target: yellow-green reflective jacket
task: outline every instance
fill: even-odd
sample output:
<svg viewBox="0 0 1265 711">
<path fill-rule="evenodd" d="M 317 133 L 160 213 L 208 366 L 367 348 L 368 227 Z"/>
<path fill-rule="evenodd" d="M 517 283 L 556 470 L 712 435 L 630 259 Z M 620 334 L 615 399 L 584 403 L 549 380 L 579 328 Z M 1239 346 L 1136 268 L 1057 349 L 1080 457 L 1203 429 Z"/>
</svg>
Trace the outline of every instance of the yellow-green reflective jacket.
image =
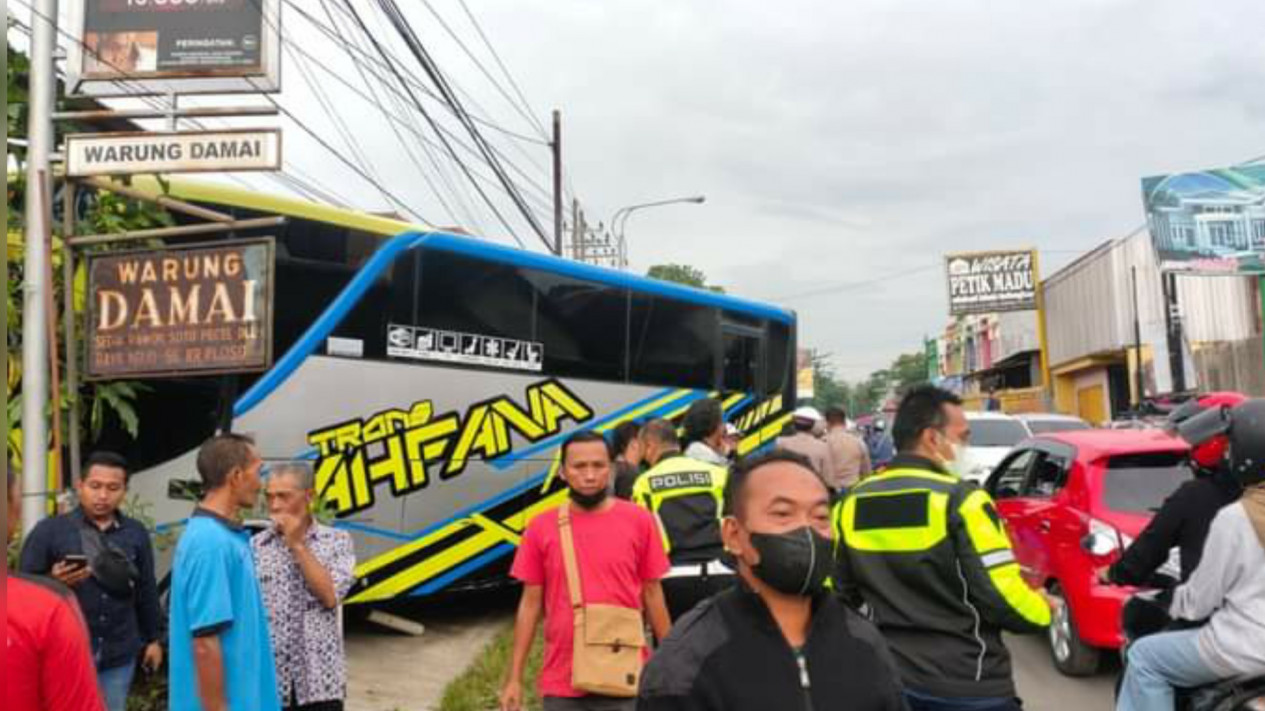
<svg viewBox="0 0 1265 711">
<path fill-rule="evenodd" d="M 1050 610 L 1043 597 L 1024 582 L 1005 527 L 988 494 L 973 484 L 946 473 L 927 460 L 902 454 L 887 469 L 855 486 L 833 509 L 833 522 L 839 567 L 839 591 L 846 598 L 861 597 L 871 608 L 877 623 L 891 647 L 906 685 L 917 692 L 944 697 L 1006 697 L 1015 695 L 1009 656 L 1001 641 L 1002 630 L 1019 633 L 1039 631 L 1050 623 Z"/>
<path fill-rule="evenodd" d="M 728 474 L 727 469 L 677 454 L 661 459 L 655 466 L 639 475 L 633 486 L 632 501 L 658 516 L 664 537 L 664 545 L 673 564 L 711 561 L 720 557 L 723 551 L 719 527 L 722 510 L 723 494 Z"/>
</svg>

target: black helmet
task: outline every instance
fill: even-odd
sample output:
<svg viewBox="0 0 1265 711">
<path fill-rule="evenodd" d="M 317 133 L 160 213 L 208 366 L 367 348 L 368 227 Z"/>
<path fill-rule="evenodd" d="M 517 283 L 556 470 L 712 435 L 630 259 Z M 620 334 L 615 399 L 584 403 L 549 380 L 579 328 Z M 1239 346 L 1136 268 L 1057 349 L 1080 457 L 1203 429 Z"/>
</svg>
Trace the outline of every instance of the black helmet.
<svg viewBox="0 0 1265 711">
<path fill-rule="evenodd" d="M 1231 472 L 1245 488 L 1257 485 L 1265 480 L 1265 399 L 1253 398 L 1229 411 L 1230 426 L 1228 434 L 1230 446 L 1229 458 Z"/>
</svg>

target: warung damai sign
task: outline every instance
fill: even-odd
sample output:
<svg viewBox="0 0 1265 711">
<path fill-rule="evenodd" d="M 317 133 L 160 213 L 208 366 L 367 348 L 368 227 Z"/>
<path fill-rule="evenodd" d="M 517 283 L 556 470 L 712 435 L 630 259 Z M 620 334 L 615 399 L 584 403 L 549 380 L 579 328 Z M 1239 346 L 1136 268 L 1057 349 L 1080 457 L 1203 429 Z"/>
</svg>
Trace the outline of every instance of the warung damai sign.
<svg viewBox="0 0 1265 711">
<path fill-rule="evenodd" d="M 108 174 L 250 171 L 255 170 L 279 170 L 281 166 L 281 137 L 278 129 L 164 133 L 74 134 L 66 136 L 66 157 L 67 175 L 74 177 Z"/>
<path fill-rule="evenodd" d="M 946 256 L 949 303 L 950 315 L 1026 310 L 1037 308 L 1036 291 L 1035 254 L 1030 250 L 1018 251 L 997 251 L 951 254 Z"/>
<path fill-rule="evenodd" d="M 69 72 L 72 91 L 97 95 L 133 95 L 137 93 L 215 93 L 279 91 L 280 38 L 280 0 L 82 0 L 71 3 L 71 27 L 79 33 L 79 41 L 70 43 Z"/>
<path fill-rule="evenodd" d="M 244 372 L 266 369 L 271 363 L 274 242 L 269 238 L 141 251 L 89 255 L 87 373 L 89 378 L 179 375 Z"/>
</svg>

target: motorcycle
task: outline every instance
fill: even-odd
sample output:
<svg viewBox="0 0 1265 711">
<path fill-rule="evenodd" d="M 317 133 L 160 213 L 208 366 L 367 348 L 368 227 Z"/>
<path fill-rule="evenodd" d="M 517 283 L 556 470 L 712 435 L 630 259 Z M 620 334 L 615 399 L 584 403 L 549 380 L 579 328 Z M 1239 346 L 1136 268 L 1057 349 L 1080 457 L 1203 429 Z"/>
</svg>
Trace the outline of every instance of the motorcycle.
<svg viewBox="0 0 1265 711">
<path fill-rule="evenodd" d="M 1177 689 L 1175 711 L 1265 711 L 1265 675 L 1246 678 L 1230 679 L 1199 687 Z M 1132 643 L 1148 635 L 1160 632 L 1191 628 L 1200 624 L 1172 619 L 1168 612 L 1172 590 L 1146 590 L 1133 595 L 1125 604 L 1122 617 L 1122 626 L 1126 642 L 1122 650 L 1122 661 L 1127 666 L 1127 652 Z M 1119 695 L 1120 681 L 1115 692 Z"/>
</svg>

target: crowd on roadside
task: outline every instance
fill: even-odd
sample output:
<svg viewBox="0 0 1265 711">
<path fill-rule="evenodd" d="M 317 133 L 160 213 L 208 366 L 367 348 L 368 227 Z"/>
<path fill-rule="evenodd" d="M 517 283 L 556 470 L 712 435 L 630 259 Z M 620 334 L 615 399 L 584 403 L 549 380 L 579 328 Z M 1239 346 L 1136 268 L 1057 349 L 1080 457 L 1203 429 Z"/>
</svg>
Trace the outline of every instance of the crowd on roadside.
<svg viewBox="0 0 1265 711">
<path fill-rule="evenodd" d="M 875 472 L 871 446 L 848 431 L 846 412 L 797 409 L 790 429 L 769 451 L 746 457 L 717 400 L 696 400 L 679 425 L 666 420 L 623 424 L 608 439 L 593 431 L 576 431 L 561 446 L 559 473 L 568 488 L 568 502 L 530 520 L 510 571 L 523 587 L 515 622 L 511 665 L 499 699 L 502 711 L 524 709 L 525 664 L 541 624 L 546 644 L 538 688 L 546 711 L 751 711 L 782 708 L 933 711 L 1015 711 L 1022 708 L 1002 634 L 1040 632 L 1061 604 L 1024 580 L 1004 522 L 986 491 L 954 474 L 970 439 L 970 425 L 955 394 L 926 385 L 905 394 L 890 429 L 895 453 Z M 169 629 L 163 631 L 148 535 L 119 510 L 127 489 L 127 462 L 104 452 L 89 458 L 75 511 L 40 523 L 25 540 L 19 572 L 7 575 L 9 648 L 4 661 L 6 710 L 123 710 L 133 669 L 161 667 L 166 636 L 171 710 L 342 709 L 347 674 L 336 610 L 353 583 L 351 538 L 314 520 L 312 471 L 303 463 L 277 466 L 266 479 L 270 527 L 251 538 L 239 519 L 259 498 L 263 462 L 249 437 L 224 433 L 204 443 L 196 460 L 205 493 L 179 540 L 171 575 Z M 1166 611 L 1204 626 L 1150 635 L 1131 646 L 1118 704 L 1119 711 L 1172 708 L 1175 689 L 1265 673 L 1265 400 L 1245 400 L 1190 413 L 1194 466 L 1210 471 L 1166 503 L 1131 554 L 1101 576 L 1108 583 L 1147 574 L 1144 552 L 1187 533 L 1198 538 L 1206 562 L 1184 573 Z M 12 466 L 8 472 L 10 540 L 17 530 L 18 498 Z"/>
<path fill-rule="evenodd" d="M 346 670 L 338 607 L 352 585 L 355 558 L 350 535 L 319 523 L 313 516 L 313 472 L 306 463 L 285 463 L 270 468 L 266 488 L 260 475 L 264 465 L 250 437 L 225 433 L 205 442 L 198 453 L 197 466 L 205 494 L 184 527 L 174 554 L 166 621 L 161 613 L 151 538 L 142 524 L 122 512 L 130 475 L 124 458 L 102 451 L 89 456 L 77 487 L 78 506 L 67 513 L 40 521 L 24 539 L 18 569 L 6 574 L 8 647 L 4 662 L 4 708 L 19 711 L 125 711 L 135 672 L 158 673 L 167 649 L 168 707 L 172 711 L 340 711 L 346 695 Z M 262 488 L 271 523 L 253 537 L 241 523 L 241 512 L 256 506 Z M 9 540 L 19 531 L 20 506 L 15 468 L 8 466 Z"/>
</svg>

